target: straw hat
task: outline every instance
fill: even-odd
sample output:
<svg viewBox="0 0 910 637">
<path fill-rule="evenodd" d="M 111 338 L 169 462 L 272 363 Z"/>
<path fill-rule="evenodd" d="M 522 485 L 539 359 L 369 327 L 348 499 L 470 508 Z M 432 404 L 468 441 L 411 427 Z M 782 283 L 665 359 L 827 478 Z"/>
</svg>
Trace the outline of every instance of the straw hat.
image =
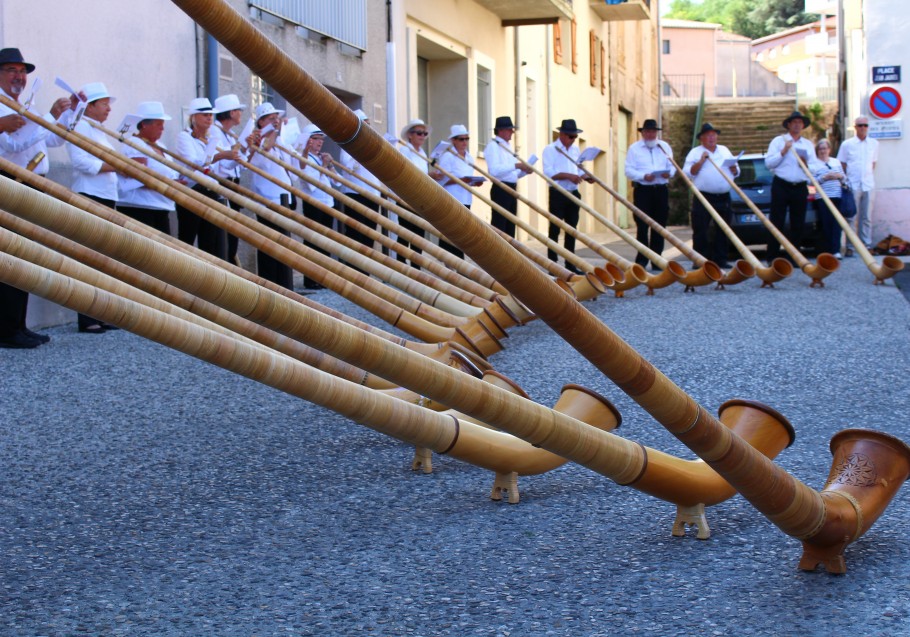
<svg viewBox="0 0 910 637">
<path fill-rule="evenodd" d="M 418 126 L 426 127 L 429 132 L 431 130 L 422 119 L 416 118 L 409 121 L 401 130 L 400 135 L 400 140 L 407 141 L 408 134 L 410 130 Z"/>
<path fill-rule="evenodd" d="M 324 135 L 320 128 L 314 124 L 307 124 L 302 130 L 296 141 L 296 146 L 301 147 L 306 145 L 311 137 L 315 135 Z"/>
<path fill-rule="evenodd" d="M 284 115 L 285 111 L 283 110 L 277 109 L 269 102 L 264 102 L 256 107 L 255 114 L 255 118 L 257 122 L 264 117 L 277 113 L 280 116 Z"/>
<path fill-rule="evenodd" d="M 162 103 L 157 101 L 148 101 L 146 102 L 141 102 L 133 115 L 139 118 L 139 121 L 146 120 L 161 120 L 168 121 L 172 118 L 166 114 L 165 114 Z"/>
<path fill-rule="evenodd" d="M 245 110 L 246 106 L 240 103 L 240 101 L 236 94 L 228 94 L 217 98 L 216 98 L 213 109 L 214 114 L 218 114 L 233 110 Z"/>
<path fill-rule="evenodd" d="M 448 137 L 449 140 L 453 139 L 454 137 L 469 136 L 468 129 L 464 125 L 460 124 L 456 124 L 451 126 L 450 130 L 450 134 Z"/>
<path fill-rule="evenodd" d="M 189 106 L 185 107 L 189 115 L 202 114 L 210 114 L 214 112 L 211 102 L 206 97 L 197 97 L 190 101 Z"/>
<path fill-rule="evenodd" d="M 100 82 L 94 82 L 85 84 L 79 91 L 86 96 L 86 102 L 90 103 L 107 97 L 112 104 L 116 98 L 112 97 L 104 84 Z"/>
</svg>

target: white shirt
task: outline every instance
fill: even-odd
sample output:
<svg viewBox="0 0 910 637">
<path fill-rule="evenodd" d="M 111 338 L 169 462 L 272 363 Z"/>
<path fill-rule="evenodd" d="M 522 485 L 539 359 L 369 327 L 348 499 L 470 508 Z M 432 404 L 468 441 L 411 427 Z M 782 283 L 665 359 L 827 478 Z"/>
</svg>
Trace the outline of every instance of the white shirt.
<svg viewBox="0 0 910 637">
<path fill-rule="evenodd" d="M 376 188 L 367 184 L 364 180 L 375 183 L 379 181 L 369 171 L 358 162 L 348 153 L 342 150 L 340 154 L 340 163 L 346 168 L 354 173 L 357 177 L 345 174 L 345 178 L 355 183 L 361 189 L 374 195 L 379 195 L 380 191 Z M 360 194 L 346 186 L 341 186 L 341 191 L 350 194 Z"/>
<path fill-rule="evenodd" d="M 734 158 L 732 154 L 727 147 L 718 144 L 712 154 L 704 145 L 693 148 L 687 155 L 683 169 L 686 174 L 690 177 L 698 190 L 703 193 L 720 194 L 728 193 L 731 189 L 730 184 L 716 167 L 707 160 L 703 163 L 697 174 L 692 174 L 692 167 L 701 160 L 706 151 L 711 159 L 721 170 L 729 175 L 731 179 L 735 177 L 731 167 L 723 168 L 722 165 L 725 160 Z"/>
<path fill-rule="evenodd" d="M 545 147 L 542 153 L 543 172 L 546 176 L 551 178 L 555 175 L 561 173 L 580 175 L 581 170 L 576 163 L 580 155 L 580 151 L 577 145 L 573 144 L 567 148 L 557 139 L 552 143 Z M 578 186 L 570 181 L 562 179 L 555 181 L 559 186 L 570 192 L 578 191 Z M 556 149 L 560 149 L 568 154 L 568 158 Z"/>
<path fill-rule="evenodd" d="M 864 141 L 855 136 L 843 142 L 836 158 L 847 166 L 847 178 L 854 191 L 868 192 L 874 190 L 874 165 L 878 159 L 878 151 L 879 143 L 877 139 L 867 137 Z"/>
<path fill-rule="evenodd" d="M 282 194 L 290 197 L 290 191 L 277 185 L 254 171 L 251 178 L 251 184 L 255 192 L 275 203 L 280 203 Z M 267 157 L 263 156 L 261 152 L 256 152 L 251 159 L 250 163 L 266 173 L 275 177 L 282 182 L 290 186 L 295 183 L 295 179 L 283 168 Z M 289 164 L 294 165 L 295 161 L 289 154 L 277 148 L 272 148 L 269 153 L 275 157 Z"/>
<path fill-rule="evenodd" d="M 220 152 L 230 150 L 237 141 L 237 138 L 232 135 L 229 131 L 225 131 L 220 122 L 215 121 L 209 130 L 209 145 L 207 149 L 207 154 L 214 156 Z M 231 159 L 223 159 L 216 162 L 212 165 L 212 172 L 217 176 L 228 179 L 234 179 L 239 178 L 241 167 L 237 162 Z"/>
<path fill-rule="evenodd" d="M 90 153 L 68 142 L 66 145 L 73 171 L 73 181 L 71 189 L 75 192 L 113 201 L 118 201 L 118 176 L 116 172 L 100 172 L 104 162 Z M 84 116 L 74 128 L 74 132 L 90 139 L 94 142 L 113 151 L 113 147 L 108 139 L 108 135 L 90 125 L 88 116 Z"/>
<path fill-rule="evenodd" d="M 789 151 L 782 157 L 781 152 L 788 141 L 795 141 L 790 149 L 804 150 L 808 158 L 807 165 L 816 160 L 815 152 L 813 143 L 804 137 L 794 140 L 788 132 L 772 139 L 765 157 L 765 163 L 768 169 L 777 177 L 791 183 L 806 183 L 808 178 L 795 157 Z"/>
<path fill-rule="evenodd" d="M 676 173 L 676 169 L 670 161 L 668 156 L 672 156 L 672 150 L 668 143 L 661 140 L 656 140 L 656 144 L 651 148 L 646 145 L 645 140 L 641 139 L 634 143 L 628 148 L 626 158 L 624 170 L 626 177 L 637 184 L 646 186 L 659 185 L 665 185 Z M 657 176 L 651 181 L 645 181 L 646 175 L 658 172 L 667 172 L 669 177 Z"/>
<path fill-rule="evenodd" d="M 208 155 L 209 140 L 196 138 L 189 129 L 185 129 L 178 134 L 176 142 L 176 152 L 193 164 L 204 167 L 207 163 Z M 190 187 L 196 186 L 196 181 L 183 177 L 182 180 Z"/>
<path fill-rule="evenodd" d="M 330 207 L 334 207 L 334 198 L 329 194 L 315 185 L 304 180 L 300 186 L 304 190 L 312 197 L 318 201 Z M 337 182 L 322 173 L 313 166 L 306 162 L 301 162 L 301 167 L 304 173 L 314 180 L 330 188 L 337 187 Z M 318 166 L 323 167 L 323 162 L 319 156 L 302 152 L 301 155 Z"/>
<path fill-rule="evenodd" d="M 415 166 L 425 173 L 428 173 L 428 161 L 426 153 L 421 146 L 420 150 L 415 150 L 411 145 L 406 142 L 404 146 L 399 146 L 400 152 Z"/>
<path fill-rule="evenodd" d="M 122 206 L 145 208 L 167 211 L 176 210 L 174 201 L 155 191 L 145 186 L 139 181 L 132 178 L 118 179 L 119 194 L 117 203 Z M 142 152 L 127 145 L 122 145 L 121 152 L 126 156 L 132 158 L 147 158 L 149 168 L 169 179 L 175 180 L 180 176 L 177 172 L 154 159 L 157 154 L 146 142 L 136 135 L 132 140 L 138 145 L 145 147 L 152 156 L 150 157 Z M 165 149 L 164 143 L 159 140 L 156 145 Z"/>
<path fill-rule="evenodd" d="M 24 168 L 39 153 L 44 153 L 44 157 L 35 168 L 34 172 L 39 175 L 46 175 L 49 169 L 49 161 L 47 157 L 47 148 L 60 146 L 64 145 L 64 140 L 38 124 L 28 120 L 23 127 L 12 133 L 0 133 L 0 156 L 15 164 Z M 0 117 L 16 113 L 15 111 L 0 103 Z M 49 113 L 43 116 L 44 120 L 52 124 L 56 122 Z M 4 91 L 0 90 L 3 95 L 13 101 L 18 101 Z M 65 114 L 73 114 L 67 110 L 58 121 L 63 122 Z M 31 113 L 34 109 L 34 100 L 27 111 Z"/>
<path fill-rule="evenodd" d="M 465 177 L 474 176 L 473 159 L 467 151 L 464 158 L 468 163 L 457 157 L 450 152 L 443 152 L 437 163 L 440 168 L 450 173 L 456 177 Z M 470 190 L 457 183 L 451 183 L 448 177 L 444 176 L 441 182 L 447 191 L 461 203 L 466 206 L 472 205 L 473 196 Z"/>
<path fill-rule="evenodd" d="M 488 172 L 501 181 L 512 184 L 516 183 L 523 172 L 515 167 L 516 161 L 514 156 L 510 153 L 511 147 L 510 143 L 497 136 L 492 139 L 486 146 L 484 150 L 484 158 L 487 164 Z"/>
</svg>

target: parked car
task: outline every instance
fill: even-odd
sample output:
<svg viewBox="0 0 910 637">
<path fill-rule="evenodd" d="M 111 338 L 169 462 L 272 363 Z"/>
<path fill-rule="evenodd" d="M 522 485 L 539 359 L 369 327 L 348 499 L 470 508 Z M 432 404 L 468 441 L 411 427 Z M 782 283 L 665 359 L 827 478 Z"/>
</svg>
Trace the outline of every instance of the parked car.
<svg viewBox="0 0 910 637">
<path fill-rule="evenodd" d="M 735 180 L 736 184 L 761 212 L 770 217 L 772 173 L 766 168 L 763 154 L 745 154 L 739 161 L 740 174 Z M 738 193 L 731 190 L 732 220 L 730 224 L 736 235 L 747 245 L 766 245 L 770 237 L 770 233 Z M 810 184 L 806 217 L 803 235 L 803 248 L 815 248 L 818 235 L 816 227 L 817 214 L 814 206 L 815 188 Z"/>
</svg>

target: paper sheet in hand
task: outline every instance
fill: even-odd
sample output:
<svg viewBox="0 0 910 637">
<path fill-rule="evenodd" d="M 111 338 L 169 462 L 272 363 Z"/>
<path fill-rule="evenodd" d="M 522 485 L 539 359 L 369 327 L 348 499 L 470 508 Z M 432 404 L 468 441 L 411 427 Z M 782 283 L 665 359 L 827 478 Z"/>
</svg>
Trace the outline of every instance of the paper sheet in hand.
<svg viewBox="0 0 910 637">
<path fill-rule="evenodd" d="M 470 176 L 464 178 L 465 182 L 470 186 L 474 187 L 479 186 L 486 182 L 486 178 L 482 176 Z"/>
<path fill-rule="evenodd" d="M 603 151 L 596 147 L 592 146 L 586 148 L 581 152 L 579 157 L 576 163 L 579 164 L 585 162 L 594 160 Z"/>
<path fill-rule="evenodd" d="M 656 178 L 660 178 L 669 179 L 670 175 L 670 170 L 663 170 L 661 171 L 656 171 L 649 173 L 646 176 L 650 175 L 651 177 Z"/>
<path fill-rule="evenodd" d="M 35 96 L 41 87 L 42 83 L 41 78 L 36 78 L 32 85 L 31 91 L 27 98 L 23 102 L 24 107 L 27 111 L 30 109 L 32 102 Z"/>
<path fill-rule="evenodd" d="M 743 149 L 736 157 L 724 160 L 722 167 L 725 168 L 731 168 L 737 165 L 739 161 L 745 153 Z"/>
<path fill-rule="evenodd" d="M 805 163 L 808 163 L 809 158 L 806 150 L 801 148 L 796 148 L 795 150 L 800 159 Z"/>
<path fill-rule="evenodd" d="M 76 95 L 78 98 L 78 92 L 69 85 L 60 77 L 56 77 L 55 81 L 55 85 L 61 88 L 70 95 Z"/>
<path fill-rule="evenodd" d="M 532 154 L 525 163 L 532 166 L 538 161 L 538 157 L 534 154 Z M 523 172 L 519 172 L 518 177 L 520 179 L 530 174 L 531 173 Z"/>
<path fill-rule="evenodd" d="M 448 148 L 452 147 L 452 143 L 448 141 L 444 140 L 438 143 L 434 148 L 430 154 L 430 158 L 437 161 Z"/>
<path fill-rule="evenodd" d="M 296 117 L 290 119 L 282 126 L 280 134 L 281 143 L 286 147 L 294 148 L 297 144 L 301 129 L 298 121 Z"/>
<path fill-rule="evenodd" d="M 125 136 L 131 131 L 133 127 L 141 121 L 141 117 L 134 115 L 126 115 L 117 128 L 117 130 L 121 137 Z"/>
</svg>

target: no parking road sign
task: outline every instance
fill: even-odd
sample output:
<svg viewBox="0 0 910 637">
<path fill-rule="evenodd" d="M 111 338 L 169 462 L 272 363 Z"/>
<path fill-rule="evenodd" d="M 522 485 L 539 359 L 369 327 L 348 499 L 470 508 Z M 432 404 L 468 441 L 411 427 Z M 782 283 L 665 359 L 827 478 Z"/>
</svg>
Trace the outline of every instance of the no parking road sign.
<svg viewBox="0 0 910 637">
<path fill-rule="evenodd" d="M 869 103 L 871 112 L 878 118 L 886 119 L 895 116 L 900 110 L 902 104 L 902 100 L 898 91 L 891 87 L 882 87 L 875 90 L 870 97 Z"/>
</svg>

